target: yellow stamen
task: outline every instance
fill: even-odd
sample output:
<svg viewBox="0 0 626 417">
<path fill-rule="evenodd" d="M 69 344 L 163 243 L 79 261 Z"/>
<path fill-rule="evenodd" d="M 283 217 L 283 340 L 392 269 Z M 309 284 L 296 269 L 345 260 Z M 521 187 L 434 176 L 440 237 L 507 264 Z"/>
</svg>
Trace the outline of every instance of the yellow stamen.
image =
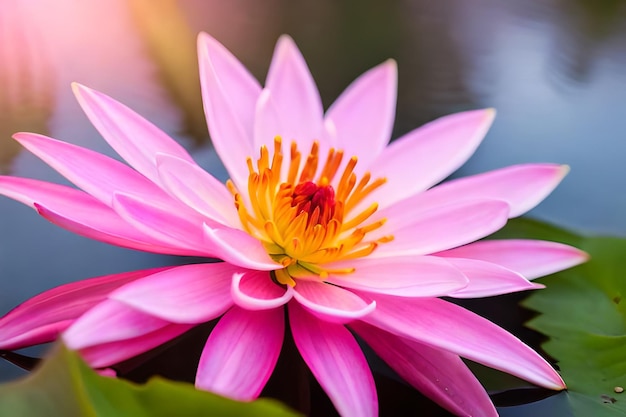
<svg viewBox="0 0 626 417">
<path fill-rule="evenodd" d="M 273 272 L 276 279 L 280 284 L 292 286 L 292 287 L 296 285 L 296 283 L 286 270 L 287 269 L 280 269 Z"/>
<path fill-rule="evenodd" d="M 323 165 L 318 173 L 320 159 L 318 142 L 314 141 L 308 154 L 304 159 L 295 142 L 290 145 L 288 167 L 283 175 L 282 170 L 285 158 L 282 152 L 282 139 L 277 136 L 274 140 L 274 152 L 271 156 L 266 146 L 262 146 L 255 166 L 251 157 L 246 161 L 249 172 L 247 198 L 243 197 L 233 182 L 227 181 L 227 187 L 234 197 L 235 203 L 243 228 L 253 236 L 261 241 L 270 256 L 283 267 L 272 272 L 273 278 L 278 284 L 296 286 L 296 279 L 313 279 L 324 280 L 331 274 L 347 274 L 355 272 L 353 267 L 333 268 L 329 264 L 339 261 L 351 260 L 369 255 L 381 244 L 394 240 L 391 235 L 370 239 L 367 234 L 384 226 L 386 218 L 367 222 L 379 208 L 377 202 L 371 202 L 366 208 L 352 213 L 375 190 L 385 183 L 385 177 L 372 180 L 369 172 L 364 173 L 358 182 L 354 170 L 358 161 L 354 156 L 347 161 L 334 190 L 333 179 L 338 175 L 344 155 L 342 150 L 330 149 Z"/>
</svg>

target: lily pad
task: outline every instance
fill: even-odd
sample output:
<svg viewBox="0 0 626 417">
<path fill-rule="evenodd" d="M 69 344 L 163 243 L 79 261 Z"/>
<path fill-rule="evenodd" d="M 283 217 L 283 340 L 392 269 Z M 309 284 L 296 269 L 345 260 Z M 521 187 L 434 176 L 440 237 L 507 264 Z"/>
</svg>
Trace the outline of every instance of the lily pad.
<svg viewBox="0 0 626 417">
<path fill-rule="evenodd" d="M 626 416 L 626 392 L 622 392 L 621 388 L 626 388 L 626 240 L 612 237 L 587 237 L 579 236 L 539 222 L 520 218 L 495 237 L 521 237 L 554 240 L 574 245 L 591 254 L 590 262 L 539 280 L 546 288 L 532 293 L 522 304 L 526 307 L 541 313 L 527 324 L 529 327 L 550 337 L 542 346 L 547 353 L 557 360 L 560 371 L 568 387 L 567 396 L 573 415 L 579 417 Z"/>
<path fill-rule="evenodd" d="M 192 384 L 168 381 L 157 377 L 142 385 L 100 375 L 90 369 L 75 353 L 68 350 L 59 344 L 52 353 L 34 373 L 16 382 L 0 385 L 0 415 L 19 417 L 48 416 L 97 416 L 160 417 L 179 416 L 183 417 L 204 416 L 236 417 L 243 416 L 269 416 L 292 417 L 299 415 L 277 401 L 269 399 L 261 399 L 251 402 L 238 402 L 207 392 L 195 390 Z"/>
</svg>

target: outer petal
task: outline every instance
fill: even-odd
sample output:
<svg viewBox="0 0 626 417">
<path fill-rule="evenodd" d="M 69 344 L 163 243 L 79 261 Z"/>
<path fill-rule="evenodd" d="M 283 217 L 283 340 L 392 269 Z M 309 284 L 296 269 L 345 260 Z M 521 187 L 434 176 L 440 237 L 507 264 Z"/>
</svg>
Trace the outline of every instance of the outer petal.
<svg viewBox="0 0 626 417">
<path fill-rule="evenodd" d="M 213 319 L 224 313 L 233 303 L 230 293 L 231 282 L 233 274 L 240 271 L 240 269 L 224 262 L 208 264 L 193 264 L 176 267 L 147 277 L 125 286 L 112 293 L 109 298 L 119 301 L 137 310 L 173 323 L 202 323 Z"/>
<path fill-rule="evenodd" d="M 251 114 L 253 114 L 256 98 L 260 93 L 260 88 L 254 80 L 230 53 L 218 42 L 203 32 L 198 38 L 198 50 L 200 70 L 200 77 L 205 113 L 213 144 L 236 186 L 240 189 L 246 189 L 248 174 L 246 163 L 246 158 L 253 155 Z"/>
<path fill-rule="evenodd" d="M 76 189 L 56 184 L 25 178 L 0 176 L 0 193 L 35 208 L 43 217 L 59 226 L 83 236 L 108 243 L 129 248 L 159 253 L 181 254 L 176 248 L 170 247 L 163 242 L 145 235 L 131 227 L 110 208 L 86 193 Z"/>
<path fill-rule="evenodd" d="M 293 300 L 289 305 L 289 319 L 294 341 L 302 357 L 314 375 L 333 403 L 340 415 L 353 417 L 372 416 L 378 415 L 378 405 L 374 381 L 366 360 L 360 348 L 351 334 L 344 326 L 323 321 L 309 314 Z"/>
<path fill-rule="evenodd" d="M 83 359 L 91 366 L 95 368 L 107 367 L 121 362 L 148 351 L 179 336 L 193 327 L 191 324 L 169 324 L 165 326 L 147 334 L 133 338 L 124 340 L 100 344 L 81 349 L 80 353 Z"/>
<path fill-rule="evenodd" d="M 277 308 L 289 301 L 293 295 L 293 287 L 278 285 L 273 282 L 268 272 L 262 271 L 247 271 L 243 273 L 235 273 L 232 278 L 231 293 L 234 302 L 239 306 L 248 310 L 260 310 Z"/>
<path fill-rule="evenodd" d="M 461 258 L 445 258 L 452 264 L 465 274 L 469 279 L 469 285 L 448 295 L 458 298 L 472 298 L 492 296 L 514 292 L 535 289 L 544 288 L 543 285 L 532 283 L 518 273 L 499 265 L 483 261 Z"/>
<path fill-rule="evenodd" d="M 255 107 L 254 130 L 254 143 L 253 147 L 255 151 L 254 156 L 257 156 L 259 151 L 262 146 L 268 147 L 272 151 L 274 147 L 273 143 L 276 136 L 280 136 L 285 130 L 282 125 L 281 118 L 276 104 L 270 90 L 265 88 L 260 95 Z M 291 145 L 291 137 L 283 138 L 283 152 L 287 151 Z"/>
<path fill-rule="evenodd" d="M 205 224 L 204 229 L 205 242 L 210 245 L 213 256 L 243 268 L 267 271 L 279 269 L 281 265 L 271 260 L 260 242 L 243 231 L 235 229 L 215 229 Z"/>
<path fill-rule="evenodd" d="M 204 240 L 202 230 L 202 223 L 200 219 L 173 212 L 167 208 L 151 201 L 141 200 L 129 195 L 115 194 L 113 201 L 113 210 L 133 227 L 155 240 L 163 242 L 168 245 L 182 249 L 189 255 L 208 256 L 212 255 Z"/>
<path fill-rule="evenodd" d="M 260 393 L 270 376 L 276 364 L 282 345 L 284 334 L 284 313 L 282 308 L 263 310 L 251 312 L 234 306 L 218 323 L 210 335 L 201 356 L 196 377 L 196 387 L 218 393 L 235 399 L 244 401 L 256 398 Z"/>
<path fill-rule="evenodd" d="M 38 295 L 26 301 L 8 313 L 0 319 L 0 349 L 11 350 L 33 345 L 52 341 L 66 328 L 85 312 L 105 299 L 110 292 L 127 283 L 167 269 L 168 268 L 158 268 L 111 275 L 93 278 L 59 286 Z"/>
<path fill-rule="evenodd" d="M 279 105 L 273 91 L 266 87 L 261 94 L 257 103 L 256 114 L 254 126 L 254 156 L 258 157 L 259 151 L 263 146 L 273 152 L 275 145 L 275 139 L 278 135 L 282 140 L 282 153 L 287 156 L 291 154 L 291 147 L 294 141 L 298 146 L 298 150 L 303 156 L 304 160 L 311 150 L 314 138 L 316 141 L 317 152 L 321 157 L 322 161 L 318 166 L 317 173 L 321 172 L 324 165 L 323 163 L 330 149 L 333 139 L 326 130 L 327 126 L 320 123 L 321 131 L 318 127 L 318 133 L 307 133 L 306 136 L 295 136 L 291 133 L 289 133 L 288 126 L 289 121 L 284 118 L 279 109 Z M 282 174 L 282 180 L 286 179 L 288 170 L 283 167 Z M 339 181 L 336 177 L 335 181 Z"/>
<path fill-rule="evenodd" d="M 409 218 L 389 217 L 388 221 L 379 233 L 393 236 L 393 241 L 380 245 L 369 257 L 382 257 L 406 255 L 424 255 L 469 243 L 486 236 L 498 230 L 505 225 L 508 218 L 509 208 L 506 202 L 494 200 L 476 200 L 457 204 L 453 204 L 418 215 L 408 223 L 404 221 Z"/>
<path fill-rule="evenodd" d="M 458 356 L 444 350 L 434 349 L 426 345 L 390 334 L 360 322 L 355 322 L 351 326 L 377 354 L 383 360 L 406 381 L 427 396 L 451 412 L 459 416 L 488 417 L 497 417 L 498 414 L 487 393 L 480 383 Z"/>
<path fill-rule="evenodd" d="M 182 159 L 162 154 L 157 154 L 157 168 L 161 182 L 166 190 L 179 201 L 195 210 L 199 213 L 215 222 L 222 223 L 232 227 L 241 225 L 235 207 L 233 197 L 224 184 L 195 164 L 190 163 Z"/>
<path fill-rule="evenodd" d="M 501 169 L 450 181 L 431 189 L 420 195 L 420 201 L 406 203 L 413 204 L 440 205 L 450 201 L 456 201 L 487 198 L 500 199 L 506 201 L 511 207 L 510 217 L 516 217 L 533 208 L 554 190 L 568 172 L 569 166 L 553 164 L 528 164 L 511 166 Z"/>
<path fill-rule="evenodd" d="M 380 203 L 381 209 L 430 187 L 443 179 L 461 166 L 473 153 L 483 138 L 494 119 L 495 111 L 491 109 L 465 112 L 442 117 L 411 132 L 398 139 L 385 149 L 370 165 L 373 178 L 386 177 L 388 182 L 372 194 L 372 198 Z M 412 174 L 407 175 L 409 169 Z"/>
<path fill-rule="evenodd" d="M 39 157 L 75 184 L 105 204 L 111 206 L 113 194 L 117 192 L 125 193 L 152 200 L 175 207 L 179 210 L 184 210 L 178 203 L 170 198 L 156 185 L 126 165 L 120 162 L 101 154 L 75 145 L 60 141 L 41 135 L 29 133 L 18 133 L 13 137 L 30 151 Z"/>
<path fill-rule="evenodd" d="M 63 340 L 69 348 L 77 350 L 95 345 L 129 339 L 142 336 L 167 326 L 169 322 L 133 309 L 115 300 L 108 299 L 100 303 L 84 314 L 69 327 L 63 335 Z"/>
<path fill-rule="evenodd" d="M 92 123 L 116 152 L 138 171 L 158 185 L 159 179 L 156 170 L 156 162 L 155 157 L 157 153 L 162 153 L 177 157 L 195 163 L 186 150 L 157 127 L 124 105 L 106 95 L 76 83 L 72 85 L 77 100 Z"/>
<path fill-rule="evenodd" d="M 266 80 L 266 87 L 271 92 L 280 120 L 283 131 L 275 133 L 282 135 L 286 141 L 296 140 L 304 148 L 308 148 L 313 139 L 318 139 L 321 131 L 323 118 L 323 109 L 321 99 L 314 81 L 303 57 L 292 39 L 288 36 L 282 35 L 278 40 Z"/>
<path fill-rule="evenodd" d="M 205 61 L 202 65 L 209 66 L 219 84 L 220 88 L 227 99 L 231 110 L 236 118 L 246 131 L 249 139 L 251 139 L 252 128 L 256 102 L 261 92 L 261 86 L 254 76 L 244 67 L 232 53 L 216 40 L 206 33 L 200 33 L 198 37 L 198 46 L 200 53 Z M 224 109 L 213 109 L 217 114 Z M 210 91 L 205 91 L 206 96 L 214 93 Z"/>
<path fill-rule="evenodd" d="M 569 268 L 587 261 L 589 256 L 583 251 L 561 243 L 535 240 L 512 239 L 510 240 L 487 240 L 473 243 L 457 248 L 437 253 L 437 256 L 476 259 L 494 263 L 522 274 L 526 279 L 533 279 Z"/>
<path fill-rule="evenodd" d="M 73 209 L 72 204 L 75 199 L 86 209 L 93 206 L 95 210 L 106 210 L 108 207 L 88 194 L 77 189 L 66 186 L 34 179 L 8 176 L 0 176 L 0 194 L 4 195 L 36 209 L 35 204 L 44 205 L 59 210 L 64 210 Z"/>
<path fill-rule="evenodd" d="M 90 219 L 71 218 L 35 203 L 35 207 L 41 216 L 54 224 L 79 235 L 110 244 L 131 249 L 163 254 L 176 255 L 191 255 L 190 251 L 159 242 L 151 243 L 146 242 L 154 239 L 143 235 L 132 227 L 106 206 L 106 210 L 98 210 L 88 206 L 85 211 L 77 201 L 72 208 L 76 212 L 80 212 L 81 217 L 91 214 Z"/>
<path fill-rule="evenodd" d="M 350 157 L 354 155 L 359 157 L 359 167 L 366 167 L 384 148 L 389 141 L 392 131 L 395 114 L 397 91 L 397 65 L 395 61 L 389 60 L 384 63 L 370 70 L 355 80 L 339 97 L 331 106 L 326 113 L 326 122 L 333 123 L 336 132 L 337 142 L 337 147 L 344 150 L 344 155 Z"/>
<path fill-rule="evenodd" d="M 303 279 L 298 279 L 294 291 L 294 298 L 308 310 L 322 320 L 338 323 L 345 323 L 362 317 L 370 313 L 376 308 L 376 301 L 367 302 L 362 298 L 348 290 L 321 282 Z"/>
<path fill-rule="evenodd" d="M 402 299 L 397 297 L 379 296 L 377 309 L 361 320 L 391 333 L 429 345 L 435 348 L 444 349 L 474 361 L 519 377 L 541 386 L 552 389 L 564 389 L 565 385 L 556 371 L 538 354 L 514 336 L 491 322 L 461 307 L 437 298 Z"/>
<path fill-rule="evenodd" d="M 381 259 L 362 258 L 357 260 L 325 265 L 328 269 L 332 269 L 352 266 L 356 268 L 355 273 L 330 275 L 325 281 L 335 285 L 359 290 L 405 297 L 424 297 L 443 296 L 467 286 L 468 280 L 463 273 L 447 262 L 440 262 L 436 257 L 424 256 L 412 256 Z"/>
<path fill-rule="evenodd" d="M 419 193 L 375 213 L 373 219 L 387 218 L 395 222 L 409 222 L 421 213 L 439 209 L 453 203 L 460 203 L 486 199 L 501 200 L 507 202 L 511 209 L 508 217 L 514 217 L 532 208 L 556 187 L 568 170 L 566 166 L 551 164 L 529 164 L 509 167 L 481 174 L 450 181 L 437 186 L 423 193 Z"/>
</svg>

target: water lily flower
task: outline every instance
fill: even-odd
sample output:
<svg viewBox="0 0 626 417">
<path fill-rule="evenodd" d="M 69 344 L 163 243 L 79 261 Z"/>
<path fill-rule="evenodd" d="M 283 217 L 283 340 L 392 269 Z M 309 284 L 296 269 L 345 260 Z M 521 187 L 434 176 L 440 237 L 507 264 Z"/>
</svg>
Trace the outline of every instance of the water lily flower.
<svg viewBox="0 0 626 417">
<path fill-rule="evenodd" d="M 52 340 L 59 335 L 95 368 L 106 368 L 161 344 L 202 323 L 221 317 L 205 344 L 197 369 L 196 386 L 240 400 L 257 398 L 277 363 L 287 324 L 300 355 L 342 416 L 376 416 L 378 409 L 375 385 L 365 357 L 353 334 L 357 335 L 411 385 L 457 415 L 490 416 L 498 414 L 484 389 L 459 357 L 467 358 L 551 389 L 564 389 L 564 382 L 548 362 L 514 336 L 489 321 L 441 297 L 482 297 L 541 287 L 530 280 L 584 262 L 586 255 L 575 248 L 552 242 L 528 240 L 478 240 L 500 229 L 510 218 L 526 212 L 547 196 L 567 173 L 566 166 L 527 163 L 435 185 L 464 163 L 477 147 L 495 117 L 492 109 L 464 112 L 440 118 L 389 143 L 395 111 L 397 74 L 395 61 L 387 61 L 362 75 L 324 113 L 317 88 L 305 62 L 291 37 L 279 38 L 264 88 L 225 47 L 206 34 L 199 35 L 200 71 L 205 110 L 213 143 L 231 178 L 225 185 L 199 167 L 181 146 L 133 111 L 104 94 L 76 84 L 73 91 L 86 114 L 105 139 L 129 165 L 66 142 L 31 133 L 16 133 L 15 139 L 75 184 L 80 189 L 24 178 L 0 176 L 0 193 L 34 207 L 46 219 L 80 235 L 119 246 L 156 253 L 216 258 L 222 261 L 131 272 L 95 278 L 58 287 L 27 301 L 0 320 L 0 349 L 15 349 Z"/>
</svg>

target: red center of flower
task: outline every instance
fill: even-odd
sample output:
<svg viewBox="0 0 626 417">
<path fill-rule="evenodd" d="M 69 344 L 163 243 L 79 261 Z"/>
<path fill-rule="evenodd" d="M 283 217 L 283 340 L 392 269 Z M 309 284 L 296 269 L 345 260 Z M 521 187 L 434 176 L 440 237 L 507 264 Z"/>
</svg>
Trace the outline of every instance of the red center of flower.
<svg viewBox="0 0 626 417">
<path fill-rule="evenodd" d="M 292 196 L 291 206 L 298 208 L 298 214 L 305 212 L 308 214 L 307 226 L 319 224 L 323 226 L 327 225 L 329 221 L 333 216 L 335 208 L 335 193 L 332 185 L 319 185 L 311 181 L 307 181 L 296 186 Z"/>
</svg>

